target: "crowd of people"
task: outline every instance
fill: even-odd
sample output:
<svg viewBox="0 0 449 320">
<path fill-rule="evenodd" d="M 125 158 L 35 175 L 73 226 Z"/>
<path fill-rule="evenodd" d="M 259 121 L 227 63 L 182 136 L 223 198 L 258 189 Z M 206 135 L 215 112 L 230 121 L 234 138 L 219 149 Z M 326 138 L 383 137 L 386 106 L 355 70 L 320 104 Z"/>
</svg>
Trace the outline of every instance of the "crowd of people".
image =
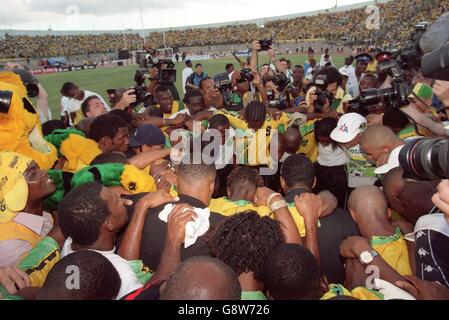
<svg viewBox="0 0 449 320">
<path fill-rule="evenodd" d="M 414 144 L 417 138 L 448 138 L 449 81 L 425 78 L 418 66 L 402 65 L 403 84 L 411 88 L 407 103 L 399 107 L 394 99 L 380 99 L 361 106 L 353 101 L 365 91 L 391 87 L 395 79 L 379 65 L 394 62 L 391 52 L 368 52 L 346 58 L 344 67 L 337 70 L 327 49 L 320 58 L 310 49 L 305 64 L 293 65 L 268 45 L 270 64 L 258 65 L 258 56 L 265 45 L 254 39 L 251 45 L 251 55 L 241 66 L 225 65 L 222 74 L 210 76 L 201 64 L 186 63 L 183 104 L 173 83 L 162 82 L 158 68 L 149 69 L 150 79 L 143 87 L 152 99 L 140 101 L 135 91 L 122 88 L 109 93 L 109 102 L 96 93 L 69 82 L 61 84 L 61 117 L 52 121 L 44 102 L 34 105 L 29 98 L 31 84 L 38 84 L 37 80 L 19 65 L 9 64 L 0 74 L 0 298 L 12 300 L 306 300 L 331 299 L 392 300 L 449 299 L 449 256 L 445 247 L 449 242 L 449 181 L 440 179 L 446 168 L 401 167 L 397 154 Z"/>
<path fill-rule="evenodd" d="M 122 48 L 126 48 L 130 50 L 136 50 L 142 47 L 142 39 L 137 33 L 131 34 L 127 33 L 125 34 L 112 34 L 90 35 L 56 36 L 51 35 L 43 36 L 14 36 L 6 35 L 5 39 L 0 39 L 0 59 L 9 59 L 18 57 L 23 58 L 39 58 L 78 55 L 87 55 L 97 53 L 101 53 L 116 52 Z"/>
<path fill-rule="evenodd" d="M 279 41 L 299 41 L 305 39 L 323 39 L 340 42 L 344 38 L 350 41 L 351 45 L 371 45 L 377 47 L 399 48 L 408 40 L 415 24 L 421 21 L 433 22 L 449 5 L 449 1 L 427 0 L 397 0 L 378 5 L 380 16 L 379 29 L 370 29 L 366 27 L 367 15 L 364 8 L 335 12 L 331 9 L 326 13 L 289 19 L 283 19 L 268 21 L 261 29 L 255 24 L 239 24 L 209 28 L 196 28 L 181 30 L 172 30 L 165 32 L 165 43 L 174 48 L 194 46 L 205 46 L 221 44 L 234 44 L 249 43 L 254 39 L 273 38 Z M 26 36 L 7 36 L 5 40 L 0 40 L 0 59 L 8 59 L 18 56 L 24 58 L 76 55 L 94 53 L 103 53 L 117 50 L 125 47 L 132 51 L 140 48 L 143 40 L 138 34 L 104 34 L 102 35 L 55 36 L 38 36 L 34 37 Z M 152 32 L 147 40 L 157 47 L 164 47 L 164 37 L 161 32 Z"/>
</svg>

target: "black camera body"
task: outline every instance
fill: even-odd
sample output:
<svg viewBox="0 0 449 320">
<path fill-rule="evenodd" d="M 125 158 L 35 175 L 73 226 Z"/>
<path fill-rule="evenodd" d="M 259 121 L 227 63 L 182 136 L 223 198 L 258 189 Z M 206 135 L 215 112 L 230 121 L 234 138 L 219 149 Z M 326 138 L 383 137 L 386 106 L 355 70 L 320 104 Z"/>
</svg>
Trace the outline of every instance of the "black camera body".
<svg viewBox="0 0 449 320">
<path fill-rule="evenodd" d="M 408 85 L 404 80 L 402 71 L 399 64 L 396 60 L 384 62 L 380 65 L 380 70 L 391 76 L 393 79 L 392 87 L 380 89 L 368 89 L 361 92 L 359 97 L 350 101 L 349 100 L 348 112 L 360 113 L 363 117 L 369 115 L 369 107 L 381 103 L 386 106 L 390 106 L 396 108 L 400 108 L 410 104 L 408 97 L 410 93 L 410 89 Z"/>
<path fill-rule="evenodd" d="M 252 70 L 249 68 L 243 68 L 240 73 L 240 77 L 241 75 L 239 82 L 243 82 L 248 81 L 250 83 L 255 80 Z"/>
<path fill-rule="evenodd" d="M 176 83 L 176 77 L 177 75 L 175 63 L 171 59 L 167 58 L 161 58 L 153 57 L 150 53 L 146 52 L 139 52 L 137 58 L 140 69 L 145 69 L 149 70 L 154 68 L 158 69 L 158 76 L 155 78 L 150 78 L 150 80 L 155 80 L 160 82 L 164 84 L 169 84 Z"/>
<path fill-rule="evenodd" d="M 233 98 L 233 91 L 232 84 L 230 80 L 228 75 L 226 73 L 222 73 L 215 76 L 214 79 L 215 84 L 215 88 L 219 90 L 223 97 L 224 104 L 226 109 L 230 111 L 238 111 L 242 109 L 243 108 L 243 104 L 239 104 L 234 101 Z"/>
<path fill-rule="evenodd" d="M 317 75 L 314 79 L 313 83 L 312 85 L 316 87 L 315 95 L 317 95 L 317 100 L 314 101 L 314 106 L 315 112 L 320 113 L 322 113 L 327 99 L 329 103 L 330 106 L 333 102 L 334 98 L 332 94 L 331 93 L 327 91 L 327 88 L 329 83 L 326 75 Z"/>
<path fill-rule="evenodd" d="M 272 39 L 261 39 L 263 40 L 259 40 L 259 45 L 260 43 L 261 47 L 260 51 L 268 51 L 272 45 Z"/>
<path fill-rule="evenodd" d="M 273 84 L 277 87 L 278 91 L 281 92 L 285 90 L 290 84 L 291 83 L 287 76 L 283 73 L 277 73 L 277 74 L 273 76 L 272 80 Z"/>
<path fill-rule="evenodd" d="M 401 68 L 405 69 L 409 68 L 413 69 L 417 69 L 421 68 L 421 61 L 423 54 L 423 52 L 420 47 L 419 43 L 422 37 L 427 30 L 429 23 L 427 22 L 421 22 L 416 25 L 413 33 L 410 40 L 406 44 L 405 48 L 400 51 L 397 57 L 397 59 L 401 67 Z"/>
</svg>

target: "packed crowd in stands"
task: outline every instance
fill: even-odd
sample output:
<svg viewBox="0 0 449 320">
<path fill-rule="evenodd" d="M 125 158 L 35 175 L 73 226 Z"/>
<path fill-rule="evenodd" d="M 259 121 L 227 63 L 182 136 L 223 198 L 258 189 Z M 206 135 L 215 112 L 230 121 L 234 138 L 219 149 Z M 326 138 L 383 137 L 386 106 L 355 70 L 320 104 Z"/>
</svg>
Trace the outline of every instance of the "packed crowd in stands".
<svg viewBox="0 0 449 320">
<path fill-rule="evenodd" d="M 343 36 L 351 39 L 353 44 L 362 45 L 368 44 L 379 47 L 399 47 L 407 41 L 415 24 L 421 21 L 433 22 L 449 5 L 449 0 L 398 0 L 378 5 L 381 19 L 380 24 L 380 30 L 369 30 L 365 25 L 367 18 L 364 8 L 338 12 L 321 13 L 317 15 L 300 17 L 292 19 L 276 20 L 267 22 L 262 30 L 256 24 L 232 25 L 214 28 L 198 28 L 165 32 L 166 42 L 171 47 L 201 46 L 221 44 L 232 44 L 249 43 L 254 39 L 274 37 L 277 41 L 325 38 L 328 41 L 340 41 Z M 23 57 L 44 57 L 74 55 L 114 51 L 126 47 L 131 50 L 141 49 L 143 41 L 137 34 L 106 34 L 102 35 L 60 36 L 31 37 L 25 36 L 12 37 L 8 36 L 5 40 L 0 40 L 0 58 Z M 154 32 L 149 35 L 150 42 L 157 47 L 163 47 L 163 36 L 161 32 Z"/>
<path fill-rule="evenodd" d="M 344 67 L 336 68 L 328 48 L 319 56 L 311 49 L 305 62 L 295 65 L 275 52 L 275 47 L 252 40 L 250 58 L 239 66 L 223 65 L 222 73 L 213 76 L 198 62 L 194 67 L 188 59 L 182 72 L 183 94 L 155 68 L 148 70 L 150 76 L 137 97 L 135 89 L 120 88 L 109 92 L 109 100 L 72 82 L 60 83 L 60 113 L 52 116 L 48 104 L 48 95 L 40 82 L 22 66 L 8 62 L 0 73 L 0 299 L 15 300 L 428 300 L 449 299 L 449 173 L 447 154 L 449 145 L 449 79 L 427 78 L 419 65 L 405 63 L 396 65 L 392 52 L 374 51 L 346 57 Z M 259 65 L 259 53 L 266 49 L 271 63 Z M 380 67 L 384 63 L 398 67 L 393 74 Z M 77 271 L 73 282 L 68 281 L 68 266 Z M 383 94 L 388 88 L 401 86 L 398 94 Z M 367 89 L 377 98 L 362 100 Z"/>
</svg>

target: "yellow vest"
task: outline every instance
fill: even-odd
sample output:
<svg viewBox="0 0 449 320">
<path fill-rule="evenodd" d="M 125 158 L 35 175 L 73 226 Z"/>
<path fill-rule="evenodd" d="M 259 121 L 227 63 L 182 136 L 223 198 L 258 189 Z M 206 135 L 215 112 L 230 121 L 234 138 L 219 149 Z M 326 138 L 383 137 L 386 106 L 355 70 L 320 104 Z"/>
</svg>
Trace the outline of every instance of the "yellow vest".
<svg viewBox="0 0 449 320">
<path fill-rule="evenodd" d="M 28 242 L 33 247 L 42 239 L 41 236 L 24 226 L 14 221 L 11 221 L 7 223 L 0 223 L 0 241 L 13 240 L 13 239 L 22 240 Z"/>
</svg>

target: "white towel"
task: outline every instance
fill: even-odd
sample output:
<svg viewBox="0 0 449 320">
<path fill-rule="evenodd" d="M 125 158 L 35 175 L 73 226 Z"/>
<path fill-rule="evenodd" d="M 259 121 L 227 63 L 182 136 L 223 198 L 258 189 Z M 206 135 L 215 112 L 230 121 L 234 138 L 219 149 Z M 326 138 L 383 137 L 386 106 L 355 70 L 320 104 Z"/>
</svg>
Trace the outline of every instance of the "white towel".
<svg viewBox="0 0 449 320">
<path fill-rule="evenodd" d="M 186 225 L 186 233 L 184 243 L 184 247 L 187 248 L 191 246 L 196 242 L 198 238 L 202 236 L 209 230 L 210 224 L 209 217 L 210 219 L 210 212 L 209 208 L 203 209 L 197 208 L 193 208 L 193 210 L 197 215 L 194 221 L 189 221 Z M 167 204 L 164 208 L 159 214 L 159 219 L 167 223 L 169 214 L 171 213 L 175 206 L 174 204 Z"/>
</svg>

